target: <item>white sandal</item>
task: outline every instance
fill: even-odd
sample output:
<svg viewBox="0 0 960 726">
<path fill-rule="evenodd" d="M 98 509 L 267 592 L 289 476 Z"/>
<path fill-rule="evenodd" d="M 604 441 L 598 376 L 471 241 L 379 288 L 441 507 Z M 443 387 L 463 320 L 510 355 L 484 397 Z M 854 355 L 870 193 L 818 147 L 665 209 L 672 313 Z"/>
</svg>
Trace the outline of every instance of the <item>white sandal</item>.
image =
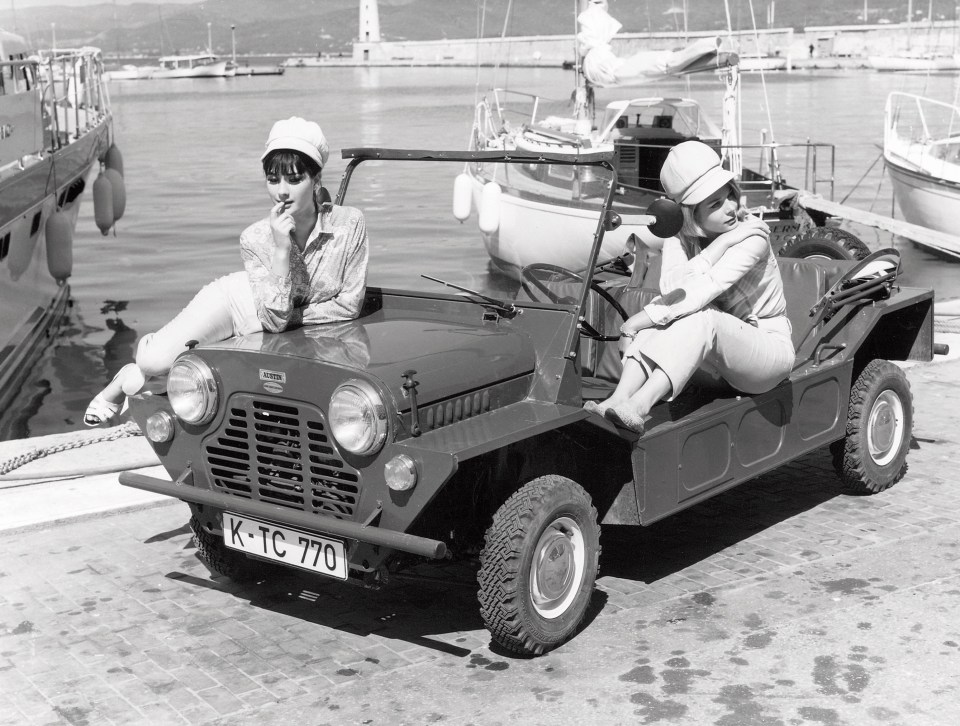
<svg viewBox="0 0 960 726">
<path fill-rule="evenodd" d="M 134 362 L 121 367 L 110 383 L 120 380 L 123 399 L 117 402 L 110 402 L 103 397 L 102 392 L 96 395 L 85 411 L 83 420 L 85 425 L 89 427 L 103 426 L 110 423 L 128 408 L 127 396 L 136 394 L 143 387 L 145 380 L 142 372 Z"/>
</svg>

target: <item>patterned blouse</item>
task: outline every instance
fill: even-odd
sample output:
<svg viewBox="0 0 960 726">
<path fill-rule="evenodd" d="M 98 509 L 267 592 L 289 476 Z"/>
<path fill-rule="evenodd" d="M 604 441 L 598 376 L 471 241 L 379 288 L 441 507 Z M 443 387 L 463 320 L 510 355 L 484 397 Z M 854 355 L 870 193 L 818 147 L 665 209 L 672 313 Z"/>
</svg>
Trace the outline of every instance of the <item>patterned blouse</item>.
<svg viewBox="0 0 960 726">
<path fill-rule="evenodd" d="M 760 319 L 772 318 L 785 315 L 786 308 L 782 282 L 776 260 L 768 242 L 762 236 L 754 236 L 729 248 L 712 266 L 693 243 L 684 244 L 677 237 L 664 240 L 660 284 L 661 295 L 644 307 L 654 324 L 661 326 L 713 304 L 717 308 L 753 325 Z"/>
<path fill-rule="evenodd" d="M 304 325 L 351 319 L 357 317 L 364 298 L 368 257 L 368 241 L 363 217 L 359 209 L 324 204 L 315 227 L 312 231 L 301 253 L 296 245 L 291 245 L 288 274 L 281 278 L 272 273 L 272 263 L 275 247 L 268 217 L 259 221 L 244 230 L 240 238 L 241 256 L 250 281 L 258 316 L 265 332 L 277 332 Z"/>
</svg>

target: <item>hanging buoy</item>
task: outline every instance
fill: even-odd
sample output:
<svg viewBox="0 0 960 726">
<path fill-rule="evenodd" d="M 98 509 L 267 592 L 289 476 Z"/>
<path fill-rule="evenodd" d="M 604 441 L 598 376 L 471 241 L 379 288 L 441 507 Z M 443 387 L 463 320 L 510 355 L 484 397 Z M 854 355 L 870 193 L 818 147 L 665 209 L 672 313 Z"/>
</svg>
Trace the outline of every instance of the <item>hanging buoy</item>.
<svg viewBox="0 0 960 726">
<path fill-rule="evenodd" d="M 125 194 L 125 183 L 121 174 L 117 170 L 110 168 L 106 168 L 103 173 L 106 178 L 110 181 L 113 199 L 113 209 L 114 223 L 122 217 L 125 210 L 126 197 Z"/>
<path fill-rule="evenodd" d="M 456 219 L 462 223 L 470 216 L 472 205 L 472 185 L 469 176 L 465 173 L 461 173 L 455 178 L 453 196 L 453 214 Z"/>
<path fill-rule="evenodd" d="M 500 222 L 500 205 L 501 189 L 500 185 L 495 182 L 487 182 L 483 188 L 479 208 L 478 224 L 481 231 L 487 234 L 493 234 L 498 230 Z"/>
<path fill-rule="evenodd" d="M 30 234 L 31 220 L 26 217 L 21 217 L 14 222 L 11 228 L 11 235 L 9 251 L 6 261 L 10 276 L 13 281 L 17 281 L 30 265 L 38 236 L 37 234 Z"/>
<path fill-rule="evenodd" d="M 48 218 L 45 229 L 47 261 L 48 269 L 52 277 L 59 281 L 64 281 L 72 274 L 73 256 L 72 248 L 73 228 L 69 214 L 64 211 L 57 211 Z"/>
<path fill-rule="evenodd" d="M 106 168 L 115 170 L 122 176 L 124 172 L 122 156 L 118 148 L 115 144 L 111 144 L 104 156 L 103 161 Z"/>
<path fill-rule="evenodd" d="M 114 199 L 112 185 L 108 177 L 101 173 L 93 183 L 93 194 L 95 223 L 105 237 L 114 223 Z"/>
</svg>

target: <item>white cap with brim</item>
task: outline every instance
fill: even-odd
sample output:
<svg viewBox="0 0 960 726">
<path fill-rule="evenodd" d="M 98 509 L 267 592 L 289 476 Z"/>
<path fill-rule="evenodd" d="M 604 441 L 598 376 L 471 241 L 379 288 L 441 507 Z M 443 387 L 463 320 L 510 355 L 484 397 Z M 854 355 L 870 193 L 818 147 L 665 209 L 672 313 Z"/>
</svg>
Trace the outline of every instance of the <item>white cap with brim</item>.
<svg viewBox="0 0 960 726">
<path fill-rule="evenodd" d="M 678 144 L 671 149 L 660 172 L 660 180 L 666 194 L 679 204 L 692 206 L 701 202 L 734 179 L 733 172 L 722 168 L 720 158 L 712 148 L 701 142 L 692 140 Z"/>
<path fill-rule="evenodd" d="M 325 166 L 329 153 L 329 148 L 325 137 L 319 125 L 314 122 L 298 117 L 292 117 L 288 119 L 277 121 L 273 126 L 268 137 L 265 150 L 261 157 L 262 162 L 272 151 L 283 150 L 291 150 L 299 152 L 315 161 L 321 168 Z"/>
</svg>

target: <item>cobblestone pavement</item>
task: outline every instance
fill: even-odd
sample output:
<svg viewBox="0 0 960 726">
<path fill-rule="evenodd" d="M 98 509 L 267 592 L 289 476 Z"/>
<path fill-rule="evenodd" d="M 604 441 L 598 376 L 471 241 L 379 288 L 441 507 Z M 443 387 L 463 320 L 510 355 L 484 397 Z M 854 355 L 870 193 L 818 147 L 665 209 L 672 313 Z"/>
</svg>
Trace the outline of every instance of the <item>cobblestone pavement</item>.
<svg viewBox="0 0 960 726">
<path fill-rule="evenodd" d="M 585 630 L 563 647 L 539 659 L 517 658 L 493 648 L 479 618 L 470 565 L 424 566 L 418 579 L 397 579 L 380 591 L 296 577 L 245 587 L 210 578 L 194 556 L 186 506 L 181 503 L 0 537 L 0 724 L 207 724 L 586 723 L 762 725 L 813 724 L 954 724 L 960 722 L 960 627 L 956 615 L 960 601 L 960 489 L 954 479 L 960 412 L 959 363 L 911 368 L 917 411 L 909 473 L 895 488 L 871 498 L 843 494 L 824 450 L 648 528 L 604 528 L 601 577 Z"/>
</svg>

